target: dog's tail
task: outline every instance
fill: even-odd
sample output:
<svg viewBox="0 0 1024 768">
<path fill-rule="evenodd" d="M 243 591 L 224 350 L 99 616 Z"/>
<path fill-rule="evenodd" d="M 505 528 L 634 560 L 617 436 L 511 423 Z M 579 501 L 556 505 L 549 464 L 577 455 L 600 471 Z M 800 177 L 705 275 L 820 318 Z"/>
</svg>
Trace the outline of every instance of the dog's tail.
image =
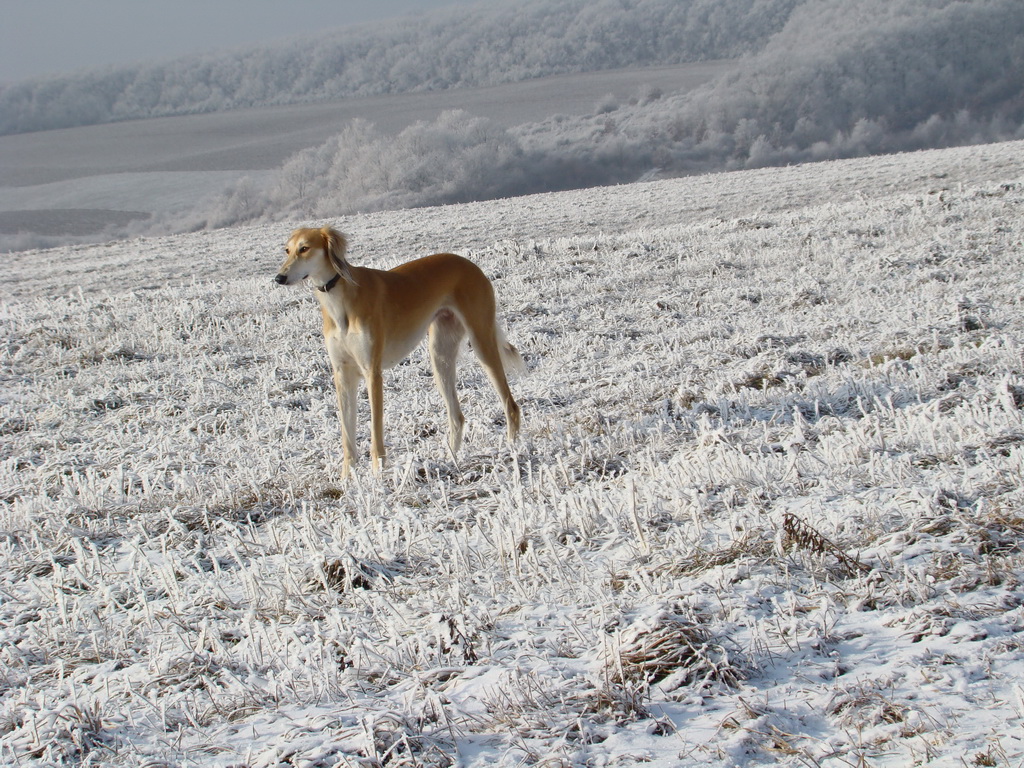
<svg viewBox="0 0 1024 768">
<path fill-rule="evenodd" d="M 497 339 L 501 358 L 503 366 L 506 372 L 510 371 L 523 376 L 529 372 L 525 361 L 517 348 L 510 343 L 500 325 L 497 328 Z"/>
</svg>

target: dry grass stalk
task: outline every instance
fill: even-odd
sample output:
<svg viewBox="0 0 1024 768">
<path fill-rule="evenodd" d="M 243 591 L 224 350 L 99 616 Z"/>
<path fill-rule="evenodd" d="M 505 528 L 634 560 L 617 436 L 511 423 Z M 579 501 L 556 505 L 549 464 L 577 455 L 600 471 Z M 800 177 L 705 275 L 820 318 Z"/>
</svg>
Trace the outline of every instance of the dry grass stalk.
<svg viewBox="0 0 1024 768">
<path fill-rule="evenodd" d="M 794 546 L 820 554 L 833 556 L 846 573 L 850 576 L 871 572 L 871 567 L 850 556 L 818 531 L 792 513 L 786 513 L 783 517 L 783 546 L 787 548 Z"/>
<path fill-rule="evenodd" d="M 352 558 L 348 563 L 341 559 L 323 561 L 316 570 L 307 580 L 307 587 L 314 590 L 321 589 L 327 591 L 344 592 L 354 589 L 368 589 L 372 586 L 363 567 Z"/>
<path fill-rule="evenodd" d="M 697 575 L 713 568 L 728 565 L 742 558 L 753 558 L 762 561 L 771 555 L 773 546 L 770 539 L 756 534 L 747 534 L 724 548 L 712 551 L 704 550 L 698 550 L 691 556 L 680 562 L 672 569 L 673 573 L 683 576 L 690 576 Z"/>
<path fill-rule="evenodd" d="M 652 623 L 643 622 L 641 626 L 629 628 L 620 635 L 620 643 L 606 663 L 609 681 L 614 685 L 636 686 L 659 685 L 668 692 L 686 686 L 698 686 L 713 682 L 734 686 L 745 677 L 744 671 L 734 663 L 723 646 L 715 641 L 706 629 L 679 616 L 666 615 L 658 618 Z"/>
</svg>

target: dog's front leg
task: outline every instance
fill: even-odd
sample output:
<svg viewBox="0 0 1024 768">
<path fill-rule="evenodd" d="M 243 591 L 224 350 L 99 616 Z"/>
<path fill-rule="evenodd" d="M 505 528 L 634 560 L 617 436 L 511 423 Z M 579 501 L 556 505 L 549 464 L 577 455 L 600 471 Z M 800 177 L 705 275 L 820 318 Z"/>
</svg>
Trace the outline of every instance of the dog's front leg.
<svg viewBox="0 0 1024 768">
<path fill-rule="evenodd" d="M 334 379 L 343 446 L 343 459 L 342 480 L 347 479 L 351 470 L 351 466 L 357 461 L 356 444 L 357 400 L 358 388 L 361 375 L 357 365 L 350 363 L 343 363 L 334 368 Z"/>
<path fill-rule="evenodd" d="M 371 462 L 374 472 L 379 474 L 383 468 L 385 460 L 385 450 L 383 434 L 383 378 L 381 364 L 376 360 L 367 373 L 367 384 L 371 415 Z"/>
</svg>

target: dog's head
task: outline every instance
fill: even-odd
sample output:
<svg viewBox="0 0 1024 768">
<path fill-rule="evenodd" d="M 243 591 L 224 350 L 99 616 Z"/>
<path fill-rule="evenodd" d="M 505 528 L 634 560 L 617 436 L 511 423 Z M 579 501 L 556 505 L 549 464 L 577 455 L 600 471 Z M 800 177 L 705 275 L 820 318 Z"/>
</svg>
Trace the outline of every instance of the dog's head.
<svg viewBox="0 0 1024 768">
<path fill-rule="evenodd" d="M 286 245 L 286 257 L 275 278 L 276 283 L 283 285 L 293 285 L 311 277 L 317 285 L 322 288 L 339 276 L 347 280 L 352 281 L 350 266 L 345 258 L 347 243 L 343 234 L 331 228 L 325 227 L 320 229 L 298 229 L 293 232 Z"/>
</svg>

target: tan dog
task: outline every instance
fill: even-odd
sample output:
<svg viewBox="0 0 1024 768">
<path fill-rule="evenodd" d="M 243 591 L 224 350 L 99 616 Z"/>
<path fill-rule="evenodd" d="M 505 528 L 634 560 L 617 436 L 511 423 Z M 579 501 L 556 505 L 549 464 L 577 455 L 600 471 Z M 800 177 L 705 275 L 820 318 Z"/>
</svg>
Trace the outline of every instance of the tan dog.
<svg viewBox="0 0 1024 768">
<path fill-rule="evenodd" d="M 506 341 L 497 321 L 494 288 L 477 265 L 460 256 L 448 253 L 432 255 L 400 265 L 388 271 L 352 266 L 345 258 L 347 242 L 342 234 L 330 228 L 295 230 L 286 245 L 286 258 L 274 280 L 281 285 L 294 285 L 308 278 L 317 286 L 316 294 L 321 306 L 325 342 L 333 370 L 344 447 L 343 477 L 347 477 L 357 456 L 355 447 L 357 392 L 360 377 L 367 380 L 371 413 L 371 459 L 374 470 L 379 472 L 384 463 L 382 370 L 398 364 L 428 333 L 430 354 L 436 386 L 445 399 L 450 429 L 449 444 L 454 455 L 461 445 L 464 421 L 456 393 L 456 360 L 461 342 L 467 331 L 473 348 L 504 406 L 509 440 L 516 438 L 520 425 L 520 409 L 510 393 L 505 368 L 526 369 L 518 350 Z"/>
</svg>

